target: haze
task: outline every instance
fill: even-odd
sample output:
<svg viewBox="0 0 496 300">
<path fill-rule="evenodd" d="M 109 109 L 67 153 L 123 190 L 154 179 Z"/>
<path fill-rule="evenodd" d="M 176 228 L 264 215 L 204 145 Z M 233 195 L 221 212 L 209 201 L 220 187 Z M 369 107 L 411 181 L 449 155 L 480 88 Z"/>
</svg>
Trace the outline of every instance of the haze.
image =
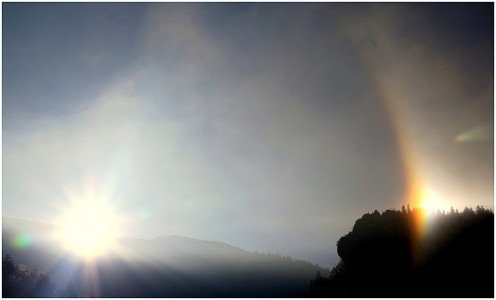
<svg viewBox="0 0 496 300">
<path fill-rule="evenodd" d="M 53 223 L 70 200 L 89 194 L 109 204 L 123 218 L 122 231 L 124 236 L 146 238 L 173 234 L 224 242 L 252 251 L 279 253 L 330 267 L 337 261 L 336 240 L 350 231 L 356 219 L 364 213 L 407 205 L 444 210 L 479 205 L 493 209 L 494 28 L 492 3 L 329 3 L 307 4 L 225 3 L 3 3 L 3 181 L 3 216 Z"/>
</svg>

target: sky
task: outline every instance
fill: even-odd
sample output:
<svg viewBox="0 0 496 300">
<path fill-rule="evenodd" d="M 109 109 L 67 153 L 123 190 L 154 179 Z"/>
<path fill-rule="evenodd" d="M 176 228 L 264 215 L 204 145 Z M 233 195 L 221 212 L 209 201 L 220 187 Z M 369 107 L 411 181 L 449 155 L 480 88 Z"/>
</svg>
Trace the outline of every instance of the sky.
<svg viewBox="0 0 496 300">
<path fill-rule="evenodd" d="M 71 200 L 92 198 L 109 204 L 124 221 L 122 231 L 129 237 L 150 238 L 171 234 L 224 242 L 252 251 L 279 253 L 331 267 L 337 262 L 336 241 L 351 230 L 356 219 L 369 212 L 400 208 L 405 205 L 445 210 L 480 205 L 493 209 L 494 181 L 494 38 L 493 3 L 78 3 L 2 3 L 2 212 L 6 216 L 52 223 Z"/>
</svg>

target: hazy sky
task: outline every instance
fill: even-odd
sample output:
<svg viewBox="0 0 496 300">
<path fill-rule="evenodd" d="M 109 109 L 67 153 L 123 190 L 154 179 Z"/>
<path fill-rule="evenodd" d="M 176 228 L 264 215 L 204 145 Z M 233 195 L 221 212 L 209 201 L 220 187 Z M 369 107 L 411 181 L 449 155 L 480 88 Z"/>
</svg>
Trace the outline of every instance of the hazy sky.
<svg viewBox="0 0 496 300">
<path fill-rule="evenodd" d="M 3 115 L 3 215 L 51 223 L 69 199 L 91 193 L 112 205 L 125 219 L 124 230 L 128 236 L 147 238 L 170 234 L 222 241 L 252 251 L 279 253 L 331 267 L 336 257 L 336 240 L 350 230 L 358 217 L 374 210 L 399 209 L 402 204 L 433 206 L 445 209 L 479 205 L 493 209 L 493 120 L 494 114 L 493 3 L 473 4 L 404 4 L 344 3 L 292 4 L 236 3 L 232 4 L 42 3 L 3 3 Z"/>
</svg>

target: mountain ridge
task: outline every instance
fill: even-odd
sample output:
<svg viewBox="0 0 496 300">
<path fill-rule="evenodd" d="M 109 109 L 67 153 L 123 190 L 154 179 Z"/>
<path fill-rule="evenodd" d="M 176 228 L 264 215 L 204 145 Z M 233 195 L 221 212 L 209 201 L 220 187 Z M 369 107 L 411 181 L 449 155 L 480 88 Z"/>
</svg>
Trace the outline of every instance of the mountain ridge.
<svg viewBox="0 0 496 300">
<path fill-rule="evenodd" d="M 83 274 L 89 265 L 99 277 L 100 297 L 303 297 L 308 290 L 310 282 L 318 272 L 323 275 L 328 274 L 329 270 L 302 260 L 296 260 L 288 256 L 255 253 L 221 242 L 203 240 L 176 235 L 159 236 L 154 239 L 120 238 L 116 251 L 88 263 L 69 255 L 56 243 L 42 237 L 50 235 L 43 229 L 54 229 L 54 226 L 42 226 L 37 222 L 3 217 L 2 255 L 10 254 L 15 262 L 49 275 L 57 285 L 64 286 L 69 281 L 73 282 L 80 296 L 87 297 L 91 296 L 94 283 L 88 281 Z M 17 247 L 12 241 L 20 234 L 31 236 L 32 243 L 23 247 Z"/>
<path fill-rule="evenodd" d="M 217 247 L 222 247 L 245 252 L 250 253 L 250 252 L 246 250 L 236 246 L 224 242 L 213 240 L 200 239 L 176 234 L 168 234 L 164 235 L 160 235 L 149 239 L 145 238 L 135 237 L 120 236 L 115 238 L 115 240 L 133 240 L 138 241 L 161 242 L 167 242 L 174 241 L 194 243 L 201 243 Z M 5 216 L 2 216 L 2 228 L 7 229 L 15 227 L 19 231 L 19 229 L 28 229 L 35 232 L 48 229 L 53 230 L 59 227 L 55 224 L 18 218 Z"/>
</svg>

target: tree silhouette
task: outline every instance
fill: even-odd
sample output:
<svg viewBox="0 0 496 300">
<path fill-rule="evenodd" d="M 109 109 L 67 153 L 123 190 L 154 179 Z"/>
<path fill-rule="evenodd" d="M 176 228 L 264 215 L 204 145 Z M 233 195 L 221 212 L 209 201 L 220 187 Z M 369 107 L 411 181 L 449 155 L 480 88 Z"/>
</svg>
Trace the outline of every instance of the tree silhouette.
<svg viewBox="0 0 496 300">
<path fill-rule="evenodd" d="M 48 275 L 43 273 L 39 273 L 36 269 L 32 270 L 24 265 L 16 264 L 10 255 L 8 254 L 3 257 L 2 272 L 2 297 L 11 298 L 51 297 L 76 297 L 77 295 L 73 286 L 72 283 L 60 290 L 56 290 L 56 285 L 52 283 Z"/>
<path fill-rule="evenodd" d="M 402 206 L 401 211 L 387 210 L 381 214 L 377 211 L 365 214 L 356 221 L 352 231 L 339 239 L 337 245 L 337 250 L 341 260 L 327 278 L 311 281 L 310 296 L 319 297 L 494 297 L 494 216 L 492 211 L 477 206 L 475 211 L 467 207 L 461 213 L 451 207 L 449 215 L 439 212 L 425 223 L 425 211 Z M 418 222 L 424 222 L 421 227 Z"/>
</svg>

